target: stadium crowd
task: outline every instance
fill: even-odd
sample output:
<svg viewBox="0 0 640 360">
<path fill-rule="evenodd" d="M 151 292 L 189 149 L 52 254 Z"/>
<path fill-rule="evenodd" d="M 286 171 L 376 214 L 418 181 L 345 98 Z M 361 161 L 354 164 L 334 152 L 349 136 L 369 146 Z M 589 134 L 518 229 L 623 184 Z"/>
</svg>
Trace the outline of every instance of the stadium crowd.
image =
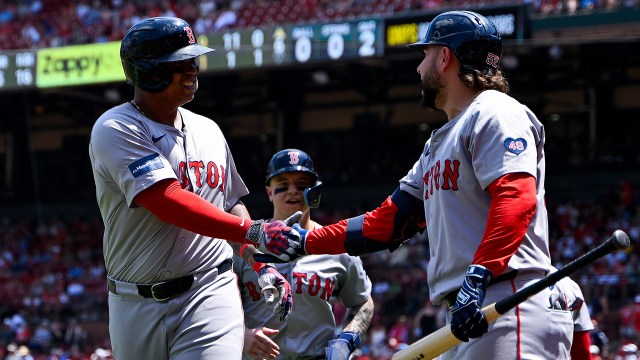
<svg viewBox="0 0 640 360">
<path fill-rule="evenodd" d="M 98 359 L 109 357 L 109 343 L 106 325 L 108 314 L 106 302 L 106 285 L 101 246 L 103 227 L 100 219 L 91 217 L 70 219 L 52 217 L 40 224 L 31 218 L 14 219 L 4 218 L 0 223 L 0 314 L 0 359 L 11 359 L 8 354 L 29 354 L 34 359 Z M 588 251 L 608 237 L 616 229 L 622 229 L 629 235 L 634 246 L 628 251 L 609 255 L 572 276 L 582 287 L 596 330 L 592 332 L 592 340 L 602 359 L 613 359 L 625 349 L 630 350 L 640 342 L 640 247 L 636 246 L 640 238 L 640 185 L 622 182 L 617 186 L 603 189 L 602 194 L 591 200 L 564 200 L 548 199 L 550 218 L 550 248 L 555 266 L 559 268 Z M 427 278 L 428 248 L 426 239 L 417 236 L 393 253 L 381 252 L 364 256 L 363 261 L 373 284 L 372 293 L 376 306 L 372 324 L 358 352 L 358 360 L 388 360 L 394 352 L 444 325 L 445 307 L 432 305 L 428 299 Z M 358 213 L 363 209 L 319 209 L 313 210 L 319 223 L 331 223 L 344 217 Z M 338 303 L 335 308 L 337 318 L 345 312 Z"/>
<path fill-rule="evenodd" d="M 0 359 L 106 359 L 110 356 L 107 330 L 106 281 L 102 253 L 102 221 L 96 217 L 68 218 L 61 216 L 49 218 L 40 223 L 32 218 L 0 218 Z M 182 17 L 192 24 L 198 34 L 231 28 L 258 26 L 263 24 L 308 22 L 452 7 L 474 7 L 497 3 L 503 0 L 338 0 L 202 0 L 198 1 L 174 0 L 95 1 L 83 0 L 5 0 L 0 5 L 0 50 L 43 48 L 120 40 L 127 29 L 142 18 L 165 15 Z M 603 359 L 622 359 L 625 352 L 636 352 L 640 337 L 640 246 L 640 186 L 622 181 L 591 200 L 547 199 L 550 216 L 551 249 L 554 265 L 559 268 L 573 259 L 587 252 L 617 229 L 626 230 L 634 245 L 631 250 L 608 256 L 572 277 L 581 285 L 596 329 L 592 333 L 593 350 Z M 358 352 L 358 359 L 382 360 L 390 358 L 392 353 L 444 325 L 445 307 L 430 304 L 426 285 L 428 253 L 426 238 L 416 237 L 393 253 L 381 252 L 362 257 L 372 282 L 376 310 L 372 324 Z M 526 0 L 539 14 L 570 14 L 601 9 L 638 7 L 639 0 Z M 355 183 L 364 173 L 352 168 L 332 169 L 332 163 L 321 163 L 331 154 L 325 154 L 316 165 L 327 174 L 327 183 Z M 398 157 L 382 157 L 366 164 L 371 174 L 366 179 L 388 184 L 395 171 L 388 171 L 393 167 L 406 168 L 391 160 Z M 327 207 L 314 210 L 317 222 L 325 224 L 360 213 L 365 209 Z M 243 175 L 257 168 L 255 176 L 247 177 L 261 182 L 263 167 L 238 165 Z M 265 164 L 265 159 L 256 158 L 254 164 Z M 336 303 L 336 316 L 344 312 Z"/>
<path fill-rule="evenodd" d="M 144 18 L 158 16 L 176 16 L 187 20 L 198 34 L 204 34 L 224 29 L 249 27 L 279 23 L 303 23 L 354 18 L 364 16 L 378 16 L 405 12 L 446 8 L 475 8 L 503 3 L 522 3 L 517 0 L 357 0 L 211 0 L 190 1 L 186 0 L 137 0 L 131 1 L 113 0 L 109 1 L 73 0 L 5 0 L 0 5 L 0 50 L 31 49 L 106 42 L 121 40 L 127 29 Z M 640 0 L 522 0 L 532 6 L 534 12 L 542 14 L 574 14 L 587 11 L 637 7 Z"/>
</svg>

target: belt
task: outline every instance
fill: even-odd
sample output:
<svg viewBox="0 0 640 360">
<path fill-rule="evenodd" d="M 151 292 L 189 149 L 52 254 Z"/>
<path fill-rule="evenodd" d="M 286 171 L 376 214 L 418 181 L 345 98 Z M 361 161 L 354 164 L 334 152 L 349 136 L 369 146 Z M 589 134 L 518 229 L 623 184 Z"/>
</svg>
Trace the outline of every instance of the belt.
<svg viewBox="0 0 640 360">
<path fill-rule="evenodd" d="M 138 294 L 145 298 L 152 298 L 159 302 L 166 302 L 190 289 L 194 281 L 194 275 L 190 274 L 177 278 L 152 284 L 136 284 Z M 226 272 L 232 268 L 232 259 L 225 259 L 217 268 L 219 274 Z M 116 281 L 108 278 L 107 280 L 108 290 L 112 293 L 118 295 L 117 290 Z"/>
<path fill-rule="evenodd" d="M 518 274 L 518 270 L 514 270 L 509 272 L 508 272 L 492 278 L 488 283 L 487 286 L 488 287 L 507 280 L 511 280 L 515 278 Z M 446 302 L 449 307 L 453 307 L 455 305 L 457 296 L 459 289 L 449 292 L 443 299 L 445 303 Z"/>
</svg>

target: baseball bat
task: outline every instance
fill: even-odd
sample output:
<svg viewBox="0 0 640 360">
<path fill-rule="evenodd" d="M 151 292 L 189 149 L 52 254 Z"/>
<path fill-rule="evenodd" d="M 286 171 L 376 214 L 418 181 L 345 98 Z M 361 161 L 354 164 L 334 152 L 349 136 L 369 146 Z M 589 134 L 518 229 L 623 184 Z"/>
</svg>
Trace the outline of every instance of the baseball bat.
<svg viewBox="0 0 640 360">
<path fill-rule="evenodd" d="M 534 295 L 563 278 L 572 274 L 581 268 L 614 251 L 627 248 L 630 244 L 629 236 L 621 230 L 616 230 L 610 238 L 600 245 L 586 254 L 576 259 L 557 271 L 539 280 L 527 287 L 503 299 L 483 308 L 482 311 L 489 324 L 499 317 Z M 433 359 L 462 342 L 452 334 L 450 325 L 447 325 L 424 337 L 392 356 L 392 360 L 414 360 Z"/>
</svg>

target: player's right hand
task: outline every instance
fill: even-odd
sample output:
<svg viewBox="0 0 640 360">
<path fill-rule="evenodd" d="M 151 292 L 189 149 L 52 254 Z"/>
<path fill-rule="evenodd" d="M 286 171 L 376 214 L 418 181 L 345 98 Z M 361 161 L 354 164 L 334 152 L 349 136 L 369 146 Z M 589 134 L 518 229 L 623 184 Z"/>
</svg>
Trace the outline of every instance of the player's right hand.
<svg viewBox="0 0 640 360">
<path fill-rule="evenodd" d="M 283 222 L 279 220 L 271 222 L 266 222 L 262 220 L 256 220 L 252 221 L 245 238 L 253 243 L 257 247 L 259 251 L 272 255 L 279 260 L 271 261 L 267 259 L 263 261 L 256 259 L 261 262 L 289 262 L 299 257 L 296 253 L 296 249 L 300 247 L 300 234 L 290 226 L 299 220 L 302 214 L 301 212 L 297 212 Z"/>
<path fill-rule="evenodd" d="M 265 264 L 265 266 L 260 269 L 258 276 L 258 283 L 265 298 L 265 302 L 269 305 L 274 305 L 273 313 L 275 314 L 279 313 L 281 322 L 285 320 L 291 312 L 293 308 L 292 290 L 289 283 L 277 270 L 273 265 Z"/>
<path fill-rule="evenodd" d="M 472 264 L 467 269 L 463 282 L 456 299 L 456 303 L 452 308 L 451 331 L 460 341 L 468 342 L 470 338 L 476 338 L 480 337 L 488 331 L 488 323 L 481 309 L 484 300 L 487 285 L 493 275 L 492 272 L 485 267 L 480 265 Z"/>
<path fill-rule="evenodd" d="M 281 241 L 278 246 L 277 246 L 272 249 L 267 248 L 263 249 L 257 246 L 260 251 L 264 252 L 264 254 L 257 253 L 253 255 L 254 259 L 259 262 L 266 263 L 282 263 L 292 261 L 306 255 L 305 244 L 306 235 L 308 231 L 301 228 L 298 222 L 302 216 L 302 212 L 298 211 L 292 215 L 283 222 L 281 221 L 289 230 L 281 233 L 282 237 L 287 237 L 288 241 Z M 269 223 L 270 224 L 274 224 L 277 222 Z M 248 234 L 246 238 L 250 238 Z M 251 227 L 249 232 L 251 232 Z"/>
</svg>

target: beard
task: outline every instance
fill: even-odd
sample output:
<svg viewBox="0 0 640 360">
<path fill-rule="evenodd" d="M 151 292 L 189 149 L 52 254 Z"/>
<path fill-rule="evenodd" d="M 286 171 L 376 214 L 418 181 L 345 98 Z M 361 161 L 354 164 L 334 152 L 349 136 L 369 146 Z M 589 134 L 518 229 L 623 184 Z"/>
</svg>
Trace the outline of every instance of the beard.
<svg viewBox="0 0 640 360">
<path fill-rule="evenodd" d="M 429 71 L 424 77 L 422 81 L 422 91 L 421 106 L 428 107 L 437 110 L 441 110 L 444 103 L 443 95 L 442 90 L 444 86 L 440 77 L 437 73 L 433 71 Z"/>
</svg>

